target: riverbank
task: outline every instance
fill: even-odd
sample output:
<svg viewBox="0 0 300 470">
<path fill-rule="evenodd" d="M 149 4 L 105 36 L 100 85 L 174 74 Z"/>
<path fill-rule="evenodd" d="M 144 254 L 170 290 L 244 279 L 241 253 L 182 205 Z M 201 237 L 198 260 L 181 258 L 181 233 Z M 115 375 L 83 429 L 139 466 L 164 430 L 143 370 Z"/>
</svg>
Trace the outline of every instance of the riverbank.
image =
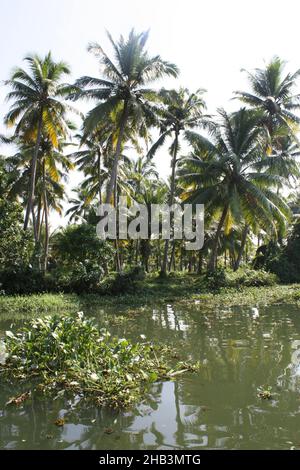
<svg viewBox="0 0 300 470">
<path fill-rule="evenodd" d="M 0 316 L 25 316 L 29 314 L 34 314 L 88 310 L 94 307 L 101 308 L 116 308 L 124 313 L 141 309 L 154 303 L 157 304 L 172 303 L 196 306 L 197 310 L 240 305 L 268 305 L 284 303 L 295 304 L 300 304 L 300 284 L 267 286 L 259 287 L 222 288 L 216 292 L 203 291 L 199 283 L 199 277 L 191 275 L 173 276 L 163 280 L 152 277 L 147 278 L 139 284 L 134 294 L 118 295 L 98 295 L 92 294 L 79 296 L 75 294 L 45 294 L 26 296 L 0 296 Z"/>
</svg>

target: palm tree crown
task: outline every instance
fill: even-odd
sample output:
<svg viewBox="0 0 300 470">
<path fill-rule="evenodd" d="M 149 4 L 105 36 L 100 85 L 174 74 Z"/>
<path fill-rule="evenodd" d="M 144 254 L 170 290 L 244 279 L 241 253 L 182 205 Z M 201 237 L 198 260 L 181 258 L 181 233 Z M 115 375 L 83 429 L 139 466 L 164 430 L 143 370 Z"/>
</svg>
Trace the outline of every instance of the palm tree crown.
<svg viewBox="0 0 300 470">
<path fill-rule="evenodd" d="M 271 135 L 278 126 L 286 126 L 291 130 L 295 124 L 300 124 L 300 118 L 293 112 L 300 109 L 300 94 L 295 94 L 296 81 L 300 74 L 300 68 L 294 73 L 284 74 L 285 62 L 278 57 L 274 57 L 266 67 L 265 69 L 256 68 L 254 73 L 246 72 L 249 80 L 251 92 L 236 91 L 235 93 L 240 100 L 251 107 L 263 111 L 266 125 Z"/>
<path fill-rule="evenodd" d="M 29 68 L 29 72 L 21 68 L 17 68 L 13 73 L 10 79 L 6 82 L 13 90 L 6 96 L 9 101 L 14 101 L 8 113 L 5 118 L 5 123 L 10 126 L 15 125 L 15 136 L 22 136 L 23 140 L 30 142 L 34 142 L 35 146 L 31 162 L 30 179 L 28 194 L 28 202 L 24 224 L 24 228 L 27 228 L 34 203 L 34 198 L 36 179 L 37 160 L 42 136 L 50 140 L 53 146 L 57 148 L 59 144 L 59 137 L 66 137 L 68 130 L 68 124 L 66 121 L 66 113 L 68 106 L 61 100 L 68 94 L 70 90 L 69 86 L 61 82 L 62 78 L 70 73 L 68 65 L 64 62 L 54 62 L 50 52 L 44 59 L 36 55 L 29 56 L 24 59 Z"/>
<path fill-rule="evenodd" d="M 70 97 L 74 99 L 83 98 L 91 98 L 99 103 L 88 113 L 84 123 L 84 128 L 87 135 L 94 131 L 97 126 L 102 122 L 109 119 L 113 116 L 118 122 L 118 135 L 111 178 L 107 190 L 107 200 L 111 199 L 116 180 L 119 158 L 126 127 L 134 128 L 143 137 L 147 136 L 148 125 L 155 122 L 155 115 L 151 104 L 158 99 L 158 95 L 153 89 L 147 88 L 149 84 L 166 76 L 176 77 L 178 73 L 177 67 L 173 64 L 162 60 L 160 56 L 150 57 L 145 48 L 149 32 L 136 33 L 133 29 L 126 40 L 121 36 L 118 42 L 114 42 L 108 32 L 108 36 L 114 51 L 114 60 L 110 59 L 99 44 L 94 43 L 89 45 L 89 50 L 99 59 L 102 66 L 102 78 L 96 78 L 85 76 L 79 79 L 76 83 L 77 90 Z"/>
</svg>

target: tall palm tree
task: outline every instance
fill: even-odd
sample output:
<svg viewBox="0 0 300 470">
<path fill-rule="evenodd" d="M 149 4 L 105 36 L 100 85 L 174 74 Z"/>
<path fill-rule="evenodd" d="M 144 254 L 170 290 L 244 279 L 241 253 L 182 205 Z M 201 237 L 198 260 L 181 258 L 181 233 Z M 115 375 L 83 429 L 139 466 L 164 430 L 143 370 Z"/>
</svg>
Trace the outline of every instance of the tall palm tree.
<svg viewBox="0 0 300 470">
<path fill-rule="evenodd" d="M 88 191 L 80 186 L 72 191 L 76 195 L 68 200 L 71 205 L 66 212 L 66 216 L 70 216 L 69 221 L 71 223 L 82 221 L 86 221 L 88 213 L 92 200 Z"/>
<path fill-rule="evenodd" d="M 160 93 L 164 105 L 161 111 L 161 121 L 160 128 L 161 132 L 157 142 L 152 146 L 147 157 L 152 158 L 156 152 L 165 142 L 167 138 L 172 138 L 172 143 L 170 149 L 171 157 L 171 179 L 170 186 L 169 205 L 173 206 L 175 199 L 176 184 L 175 183 L 176 169 L 178 161 L 178 154 L 180 147 L 180 139 L 185 137 L 186 132 L 200 125 L 201 122 L 207 121 L 207 116 L 203 116 L 203 110 L 206 106 L 203 97 L 204 90 L 200 89 L 194 93 L 190 93 L 186 88 L 180 88 L 179 91 L 175 90 L 168 90 L 162 89 Z M 162 274 L 166 274 L 168 261 L 169 240 L 166 239 L 164 255 L 162 266 Z"/>
<path fill-rule="evenodd" d="M 54 210 L 60 214 L 62 213 L 62 201 L 65 196 L 65 190 L 63 182 L 67 180 L 67 173 L 74 167 L 64 152 L 64 147 L 67 145 L 63 139 L 59 139 L 58 148 L 54 148 L 52 143 L 49 138 L 42 135 L 39 150 L 39 157 L 37 163 L 35 193 L 35 199 L 31 214 L 33 225 L 33 229 L 36 245 L 36 250 L 39 251 L 42 229 L 44 225 L 45 228 L 44 233 L 45 237 L 44 244 L 44 260 L 43 267 L 45 272 L 47 268 L 47 263 L 50 233 L 49 234 L 50 223 L 49 219 L 51 210 Z M 17 141 L 19 149 L 18 153 L 11 157 L 6 158 L 10 166 L 15 172 L 14 181 L 10 184 L 8 196 L 15 198 L 20 197 L 27 206 L 27 191 L 28 185 L 31 175 L 30 171 L 31 165 L 32 154 L 34 150 L 34 143 L 28 144 L 20 139 Z"/>
<path fill-rule="evenodd" d="M 102 204 L 102 194 L 104 182 L 107 180 L 107 157 L 108 153 L 111 148 L 111 134 L 107 134 L 107 132 L 100 132 L 98 130 L 89 136 L 84 138 L 82 134 L 76 136 L 80 143 L 80 148 L 75 152 L 74 152 L 68 156 L 76 161 L 75 163 L 79 171 L 83 172 L 86 178 L 85 182 L 89 189 L 89 196 L 92 200 L 98 196 L 99 204 Z"/>
<path fill-rule="evenodd" d="M 250 87 L 250 92 L 236 91 L 235 93 L 238 99 L 252 108 L 259 110 L 263 112 L 263 121 L 267 128 L 272 137 L 278 126 L 284 126 L 295 136 L 295 125 L 300 124 L 300 118 L 293 112 L 300 109 L 300 94 L 295 93 L 296 84 L 300 73 L 300 68 L 294 73 L 284 74 L 285 62 L 278 57 L 274 57 L 266 66 L 264 69 L 255 69 L 254 73 L 246 72 L 248 76 Z"/>
<path fill-rule="evenodd" d="M 58 136 L 66 136 L 68 130 L 68 126 L 66 120 L 66 113 L 69 107 L 62 100 L 70 91 L 70 87 L 61 82 L 64 76 L 70 74 L 70 70 L 68 66 L 65 62 L 54 62 L 50 51 L 43 59 L 37 55 L 28 56 L 24 59 L 30 71 L 18 67 L 13 73 L 11 77 L 6 83 L 12 90 L 7 96 L 8 101 L 14 101 L 8 113 L 5 118 L 5 123 L 10 126 L 15 125 L 15 136 L 22 134 L 24 139 L 35 144 L 32 156 L 30 168 L 30 180 L 28 192 L 27 205 L 24 225 L 24 229 L 27 229 L 34 204 L 37 164 L 41 141 L 43 135 L 49 139 L 54 147 L 58 147 Z"/>
<path fill-rule="evenodd" d="M 144 166 L 144 176 L 138 178 L 137 182 L 139 190 L 135 192 L 135 200 L 140 204 L 144 204 L 147 208 L 148 214 L 150 214 L 152 205 L 159 205 L 167 203 L 168 193 L 168 185 L 157 177 L 155 177 L 156 173 L 154 168 L 150 166 Z M 136 261 L 137 263 L 139 251 L 141 252 L 144 265 L 147 272 L 149 271 L 149 259 L 152 249 L 152 243 L 150 237 L 146 240 L 137 240 L 136 247 Z M 159 259 L 158 265 L 161 265 L 160 240 L 157 240 L 157 259 Z M 149 218 L 148 229 L 149 236 L 151 233 L 151 222 Z M 150 160 L 144 160 L 147 162 Z"/>
<path fill-rule="evenodd" d="M 84 122 L 85 135 L 89 135 L 102 123 L 114 116 L 117 122 L 117 138 L 114 153 L 112 169 L 106 192 L 106 201 L 111 201 L 117 179 L 118 165 L 125 134 L 127 128 L 136 129 L 142 136 L 146 136 L 149 122 L 154 122 L 154 114 L 151 104 L 157 100 L 158 94 L 152 89 L 148 88 L 149 84 L 166 76 L 178 76 L 178 70 L 175 65 L 162 60 L 160 56 L 150 57 L 145 48 L 149 32 L 136 33 L 133 29 L 126 40 L 122 35 L 118 42 L 114 41 L 108 32 L 108 36 L 114 51 L 114 59 L 111 59 L 97 43 L 90 44 L 88 49 L 99 59 L 103 67 L 101 79 L 85 76 L 79 79 L 76 83 L 77 91 L 69 96 L 73 99 L 86 98 L 96 100 L 97 104 L 88 114 Z"/>
<path fill-rule="evenodd" d="M 159 175 L 157 170 L 152 160 L 144 156 L 140 156 L 135 160 L 130 160 L 129 164 L 127 167 L 126 171 L 128 179 L 135 193 L 132 197 L 137 197 L 141 190 L 142 185 L 146 180 L 151 181 L 159 179 Z"/>
<path fill-rule="evenodd" d="M 225 111 L 220 110 L 221 121 L 212 132 L 212 139 L 190 132 L 189 138 L 194 147 L 194 151 L 188 158 L 184 159 L 179 173 L 186 190 L 183 196 L 186 201 L 193 203 L 202 203 L 206 205 L 206 210 L 219 217 L 212 247 L 208 268 L 211 272 L 216 270 L 219 241 L 223 227 L 225 227 L 225 235 L 229 233 L 233 223 L 239 224 L 244 223 L 247 228 L 244 235 L 246 240 L 249 227 L 261 226 L 266 232 L 276 233 L 284 228 L 285 223 L 290 214 L 289 207 L 281 197 L 274 190 L 280 182 L 284 183 L 284 175 L 272 174 L 261 170 L 262 162 L 266 169 L 269 165 L 268 156 L 264 154 L 265 136 L 260 124 L 261 120 L 261 114 L 253 111 L 242 109 L 229 116 Z"/>
<path fill-rule="evenodd" d="M 44 245 L 43 271 L 47 272 L 49 250 L 50 232 L 50 210 L 53 210 L 62 215 L 62 202 L 65 197 L 65 188 L 63 182 L 67 180 L 67 176 L 69 172 L 74 167 L 68 157 L 64 155 L 63 151 L 65 146 L 64 141 L 56 150 L 47 138 L 43 143 L 40 157 L 41 187 L 38 194 L 40 203 L 38 207 L 38 213 L 41 206 L 42 206 L 44 215 L 45 236 Z M 40 236 L 40 228 L 38 233 Z"/>
</svg>

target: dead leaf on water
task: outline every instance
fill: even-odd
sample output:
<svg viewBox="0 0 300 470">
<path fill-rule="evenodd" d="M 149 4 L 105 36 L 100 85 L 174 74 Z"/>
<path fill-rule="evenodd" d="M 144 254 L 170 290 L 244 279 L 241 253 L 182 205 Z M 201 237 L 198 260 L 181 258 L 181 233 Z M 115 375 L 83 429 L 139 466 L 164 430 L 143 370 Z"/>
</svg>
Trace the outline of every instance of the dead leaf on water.
<svg viewBox="0 0 300 470">
<path fill-rule="evenodd" d="M 25 402 L 31 396 L 31 392 L 26 392 L 19 396 L 11 398 L 6 404 L 6 406 L 13 405 L 19 406 Z"/>
<path fill-rule="evenodd" d="M 63 427 L 65 424 L 65 419 L 61 418 L 57 419 L 54 423 L 55 425 L 59 427 Z"/>
<path fill-rule="evenodd" d="M 104 433 L 109 435 L 115 432 L 114 431 L 112 428 L 106 428 L 104 431 Z"/>
</svg>

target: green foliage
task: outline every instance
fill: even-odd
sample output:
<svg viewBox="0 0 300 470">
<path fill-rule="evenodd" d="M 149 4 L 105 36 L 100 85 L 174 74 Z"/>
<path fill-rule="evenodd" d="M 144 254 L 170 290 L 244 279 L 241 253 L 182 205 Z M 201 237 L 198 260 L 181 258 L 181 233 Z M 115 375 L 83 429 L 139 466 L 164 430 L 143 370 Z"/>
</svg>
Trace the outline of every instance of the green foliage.
<svg viewBox="0 0 300 470">
<path fill-rule="evenodd" d="M 11 202 L 0 198 L 0 290 L 6 293 L 29 293 L 34 291 L 34 282 L 40 282 L 40 275 L 33 281 L 31 274 L 33 271 L 30 266 L 30 262 L 33 252 L 33 248 L 32 235 L 28 232 L 25 233 L 22 226 L 23 216 L 23 208 L 16 202 Z"/>
<path fill-rule="evenodd" d="M 97 237 L 95 225 L 83 224 L 80 225 L 72 225 L 68 226 L 56 235 L 53 239 L 53 247 L 52 249 L 53 255 L 57 263 L 62 264 L 70 265 L 75 262 L 75 263 L 88 261 L 102 264 L 109 261 L 112 255 L 112 250 L 109 243 L 106 244 Z"/>
<path fill-rule="evenodd" d="M 16 202 L 11 202 L 0 198 L 0 270 L 13 270 L 22 266 L 28 266 L 32 255 L 32 250 L 33 248 L 31 240 L 31 233 L 24 233 L 22 228 L 23 214 L 23 208 Z"/>
<path fill-rule="evenodd" d="M 235 93 L 240 100 L 255 109 L 263 111 L 262 122 L 267 128 L 270 133 L 273 137 L 280 127 L 284 126 L 291 132 L 294 123 L 299 124 L 299 117 L 293 112 L 299 108 L 299 95 L 295 93 L 296 83 L 300 73 L 299 69 L 292 73 L 285 73 L 285 61 L 276 56 L 262 69 L 256 69 L 251 73 L 247 72 L 248 80 L 250 87 L 250 92 L 237 91 Z"/>
<path fill-rule="evenodd" d="M 31 294 L 42 293 L 47 291 L 54 290 L 54 286 L 51 278 L 44 278 L 39 271 L 30 267 L 19 267 L 21 268 L 9 269 L 1 272 L 0 275 L 1 289 L 8 295 L 26 295 Z"/>
<path fill-rule="evenodd" d="M 248 268 L 240 268 L 237 272 L 226 271 L 226 286 L 239 288 L 242 287 L 251 287 L 270 286 L 274 286 L 278 282 L 278 278 L 275 274 L 267 272 L 263 270 L 256 270 Z"/>
<path fill-rule="evenodd" d="M 107 265 L 113 256 L 112 244 L 104 242 L 98 239 L 95 226 L 87 224 L 69 226 L 55 236 L 53 240 L 53 245 L 52 252 L 53 262 L 56 267 L 50 272 L 52 277 L 55 281 L 56 290 L 60 291 L 81 293 L 84 292 L 94 292 L 98 290 L 98 285 L 107 269 Z"/>
<path fill-rule="evenodd" d="M 61 82 L 65 76 L 70 74 L 70 70 L 67 64 L 63 62 L 54 62 L 50 51 L 44 58 L 37 55 L 28 56 L 24 59 L 29 69 L 16 68 L 9 79 L 6 83 L 11 89 L 7 96 L 7 100 L 13 102 L 11 107 L 5 118 L 5 122 L 8 126 L 17 124 L 15 130 L 16 135 L 23 134 L 26 141 L 34 141 L 34 136 L 40 118 L 42 118 L 42 128 L 45 137 L 49 138 L 53 145 L 57 148 L 58 135 L 66 135 L 67 126 L 65 121 L 67 108 L 61 99 L 66 96 L 69 91 L 69 86 Z"/>
<path fill-rule="evenodd" d="M 226 276 L 225 271 L 223 268 L 219 268 L 212 272 L 209 272 L 203 277 L 202 282 L 204 289 L 208 290 L 209 291 L 217 291 L 226 286 Z"/>
<path fill-rule="evenodd" d="M 99 291 L 99 284 L 103 276 L 103 268 L 96 263 L 88 260 L 84 262 L 74 262 L 63 266 L 51 271 L 50 275 L 53 280 L 53 284 L 56 291 L 63 292 L 73 292 L 79 294 Z"/>
<path fill-rule="evenodd" d="M 107 405 L 115 407 L 127 407 L 139 400 L 143 394 L 147 385 L 158 380 L 167 379 L 187 370 L 195 370 L 196 366 L 179 363 L 175 368 L 171 368 L 167 348 L 160 348 L 148 342 L 134 344 L 124 339 L 112 338 L 108 331 L 98 329 L 93 320 L 85 319 L 81 312 L 76 315 L 67 315 L 41 318 L 33 320 L 18 333 L 6 332 L 5 347 L 8 354 L 5 367 L 7 377 L 25 380 L 34 377 L 40 380 L 37 390 L 57 394 L 61 394 L 68 390 L 74 393 L 92 397 L 98 405 Z"/>
<path fill-rule="evenodd" d="M 263 270 L 256 270 L 248 268 L 241 268 L 237 271 L 226 270 L 222 268 L 218 268 L 215 272 L 207 273 L 202 279 L 201 283 L 204 289 L 209 292 L 213 292 L 218 291 L 222 288 L 233 288 L 238 289 L 246 287 L 274 286 L 279 281 L 275 274 L 267 272 Z"/>
<path fill-rule="evenodd" d="M 145 276 L 145 272 L 141 267 L 137 266 L 124 272 L 115 274 L 110 276 L 104 280 L 100 287 L 103 293 L 111 294 L 116 295 L 128 293 L 135 293 L 138 286 L 139 281 L 144 280 Z"/>
<path fill-rule="evenodd" d="M 275 246 L 271 243 L 263 248 L 263 254 L 260 253 L 259 259 L 261 263 L 263 262 L 267 269 L 275 273 L 283 283 L 300 282 L 300 222 L 297 222 L 294 226 L 289 237 L 288 236 L 287 244 L 283 247 Z"/>
<path fill-rule="evenodd" d="M 7 316 L 11 319 L 28 317 L 28 315 L 36 314 L 41 315 L 45 313 L 55 313 L 59 311 L 75 311 L 81 309 L 79 297 L 74 294 L 70 295 L 64 294 L 46 294 L 16 295 L 12 296 L 6 295 L 0 295 L 0 309 L 2 317 Z"/>
</svg>

